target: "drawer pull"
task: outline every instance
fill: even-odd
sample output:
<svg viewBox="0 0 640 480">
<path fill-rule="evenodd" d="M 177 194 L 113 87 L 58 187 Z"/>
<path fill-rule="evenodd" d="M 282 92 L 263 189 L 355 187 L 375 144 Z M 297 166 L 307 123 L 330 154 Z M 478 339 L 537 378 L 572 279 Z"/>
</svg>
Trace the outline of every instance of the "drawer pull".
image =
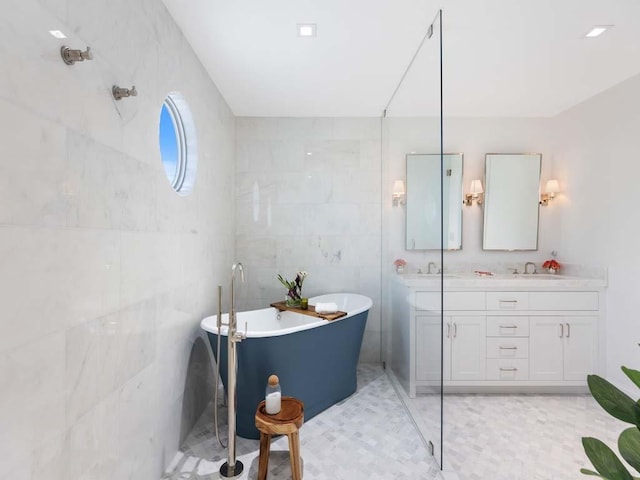
<svg viewBox="0 0 640 480">
<path fill-rule="evenodd" d="M 517 350 L 518 347 L 514 346 L 500 346 L 499 349 L 502 350 Z"/>
<path fill-rule="evenodd" d="M 500 308 L 510 309 L 514 309 L 516 308 L 517 300 L 499 300 L 499 304 Z"/>
<path fill-rule="evenodd" d="M 517 325 L 500 325 L 499 328 L 517 329 L 518 328 Z"/>
<path fill-rule="evenodd" d="M 504 368 L 506 367 L 500 367 L 500 371 L 511 372 L 516 372 L 518 369 L 514 367 Z"/>
</svg>

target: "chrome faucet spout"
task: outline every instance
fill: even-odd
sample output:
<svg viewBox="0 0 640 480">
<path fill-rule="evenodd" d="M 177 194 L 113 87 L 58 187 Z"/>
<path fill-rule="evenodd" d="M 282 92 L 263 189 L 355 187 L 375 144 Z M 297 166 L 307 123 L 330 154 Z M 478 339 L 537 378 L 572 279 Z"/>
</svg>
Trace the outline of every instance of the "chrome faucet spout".
<svg viewBox="0 0 640 480">
<path fill-rule="evenodd" d="M 526 262 L 525 265 L 524 270 L 524 274 L 536 274 L 537 272 L 535 264 L 532 262 Z M 533 267 L 533 271 L 531 272 L 529 272 L 529 266 L 531 266 Z"/>
<path fill-rule="evenodd" d="M 233 332 L 234 334 L 237 326 L 236 318 L 235 299 L 235 285 L 236 271 L 239 270 L 240 274 L 241 282 L 244 283 L 245 279 L 244 274 L 244 270 L 241 262 L 237 262 L 232 265 L 231 288 L 231 300 L 229 320 L 230 326 L 230 332 L 233 327 Z"/>
<path fill-rule="evenodd" d="M 437 268 L 437 264 L 436 266 L 435 262 L 429 262 L 427 268 L 427 273 L 430 274 L 434 273 L 431 269 L 432 267 L 435 269 Z M 438 272 L 434 272 L 436 273 L 440 273 Z"/>
</svg>

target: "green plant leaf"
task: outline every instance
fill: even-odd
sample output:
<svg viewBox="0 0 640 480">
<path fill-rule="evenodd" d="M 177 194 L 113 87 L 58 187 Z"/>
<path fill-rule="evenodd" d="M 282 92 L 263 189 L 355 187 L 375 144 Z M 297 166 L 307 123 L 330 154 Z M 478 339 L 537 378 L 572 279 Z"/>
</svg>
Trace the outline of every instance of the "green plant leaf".
<svg viewBox="0 0 640 480">
<path fill-rule="evenodd" d="M 640 387 L 640 371 L 630 369 L 624 366 L 621 367 L 622 370 L 631 380 L 639 389 Z"/>
<path fill-rule="evenodd" d="M 636 471 L 640 472 L 640 430 L 634 426 L 623 431 L 620 435 L 618 441 L 618 448 L 622 456 L 629 465 L 633 467 Z"/>
<path fill-rule="evenodd" d="M 602 478 L 606 478 L 604 477 L 603 477 L 599 474 L 596 472 L 586 469 L 582 468 L 581 467 L 580 472 L 586 475 L 596 476 Z M 609 480 L 611 479 L 607 479 L 605 480 Z"/>
<path fill-rule="evenodd" d="M 629 472 L 611 449 L 601 441 L 597 439 L 589 437 L 583 437 L 582 442 L 585 452 L 591 462 L 599 474 L 605 478 L 613 480 L 634 480 Z"/>
<path fill-rule="evenodd" d="M 594 398 L 602 407 L 606 411 L 615 418 L 634 425 L 640 424 L 640 406 L 632 399 L 608 381 L 597 375 L 588 375 L 587 380 L 590 391 Z"/>
</svg>

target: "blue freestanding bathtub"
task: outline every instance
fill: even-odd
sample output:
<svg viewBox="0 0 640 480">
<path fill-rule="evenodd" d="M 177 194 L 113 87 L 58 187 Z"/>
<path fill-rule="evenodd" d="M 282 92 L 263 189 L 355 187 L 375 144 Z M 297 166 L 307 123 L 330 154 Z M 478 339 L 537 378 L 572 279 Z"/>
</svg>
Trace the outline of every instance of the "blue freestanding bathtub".
<svg viewBox="0 0 640 480">
<path fill-rule="evenodd" d="M 293 396 L 304 402 L 305 420 L 309 419 L 355 392 L 357 384 L 356 370 L 368 313 L 372 303 L 370 298 L 357 294 L 328 294 L 309 299 L 309 304 L 314 305 L 318 302 L 336 302 L 340 311 L 346 311 L 348 315 L 337 320 L 329 321 L 289 311 L 281 312 L 272 308 L 237 313 L 238 332 L 243 332 L 247 322 L 247 338 L 237 345 L 238 361 L 237 388 L 237 434 L 245 438 L 258 439 L 259 433 L 255 426 L 255 412 L 259 403 L 264 397 L 268 377 L 273 373 L 279 376 L 283 396 Z M 217 360 L 217 315 L 203 319 L 200 326 L 207 332 L 214 355 Z M 227 327 L 222 327 L 220 373 L 225 390 L 227 383 Z M 227 323 L 228 315 L 224 314 L 222 320 Z"/>
</svg>

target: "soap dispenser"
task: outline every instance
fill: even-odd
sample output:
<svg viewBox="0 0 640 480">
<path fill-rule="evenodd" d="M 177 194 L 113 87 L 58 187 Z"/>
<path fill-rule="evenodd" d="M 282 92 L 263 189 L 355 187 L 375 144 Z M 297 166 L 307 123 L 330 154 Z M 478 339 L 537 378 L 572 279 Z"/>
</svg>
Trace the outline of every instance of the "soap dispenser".
<svg viewBox="0 0 640 480">
<path fill-rule="evenodd" d="M 279 382 L 279 378 L 275 375 L 271 375 L 268 380 L 265 395 L 265 405 L 266 413 L 271 415 L 279 413 L 281 409 L 281 388 Z"/>
</svg>

